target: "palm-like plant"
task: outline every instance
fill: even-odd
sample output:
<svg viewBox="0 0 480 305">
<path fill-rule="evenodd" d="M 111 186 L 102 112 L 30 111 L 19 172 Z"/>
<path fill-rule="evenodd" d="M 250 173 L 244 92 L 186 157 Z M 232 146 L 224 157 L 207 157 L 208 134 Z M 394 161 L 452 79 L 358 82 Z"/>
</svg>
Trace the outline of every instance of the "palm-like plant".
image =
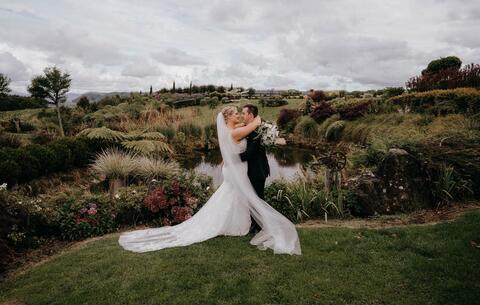
<svg viewBox="0 0 480 305">
<path fill-rule="evenodd" d="M 88 128 L 77 134 L 81 136 L 83 135 L 92 139 L 99 139 L 118 142 L 127 149 L 139 154 L 148 155 L 157 155 L 169 153 L 173 153 L 172 148 L 165 141 L 165 137 L 159 132 L 154 132 L 146 130 L 136 130 L 126 133 L 105 127 L 98 128 Z"/>
<path fill-rule="evenodd" d="M 98 139 L 117 142 L 121 141 L 125 139 L 125 133 L 108 128 L 103 126 L 104 127 L 96 128 L 89 128 L 85 129 L 79 133 L 77 134 L 80 136 L 85 136 L 92 139 Z"/>
</svg>

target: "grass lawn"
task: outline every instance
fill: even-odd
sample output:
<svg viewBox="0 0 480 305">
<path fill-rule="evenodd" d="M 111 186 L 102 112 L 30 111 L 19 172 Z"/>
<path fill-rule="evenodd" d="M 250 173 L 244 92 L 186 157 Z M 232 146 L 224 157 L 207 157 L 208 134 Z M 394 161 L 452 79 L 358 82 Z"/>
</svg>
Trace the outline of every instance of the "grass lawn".
<svg viewBox="0 0 480 305">
<path fill-rule="evenodd" d="M 480 212 L 472 212 L 454 222 L 420 227 L 409 227 L 379 230 L 330 228 L 326 229 L 299 229 L 303 252 L 302 256 L 273 255 L 253 248 L 248 243 L 250 237 L 220 237 L 185 248 L 177 248 L 142 254 L 137 254 L 124 251 L 117 245 L 118 233 L 86 243 L 24 273 L 0 283 L 0 304 L 226 304 L 478 304 L 480 297 L 480 250 L 474 243 L 480 244 Z"/>
</svg>

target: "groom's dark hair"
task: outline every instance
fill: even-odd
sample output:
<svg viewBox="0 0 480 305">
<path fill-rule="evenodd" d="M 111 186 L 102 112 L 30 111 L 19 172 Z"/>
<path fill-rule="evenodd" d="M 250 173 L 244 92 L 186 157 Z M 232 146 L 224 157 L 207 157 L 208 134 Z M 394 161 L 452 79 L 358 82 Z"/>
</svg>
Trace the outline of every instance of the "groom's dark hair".
<svg viewBox="0 0 480 305">
<path fill-rule="evenodd" d="M 258 107 L 252 104 L 247 104 L 243 106 L 243 108 L 247 108 L 248 112 L 252 114 L 255 118 L 258 114 Z"/>
</svg>

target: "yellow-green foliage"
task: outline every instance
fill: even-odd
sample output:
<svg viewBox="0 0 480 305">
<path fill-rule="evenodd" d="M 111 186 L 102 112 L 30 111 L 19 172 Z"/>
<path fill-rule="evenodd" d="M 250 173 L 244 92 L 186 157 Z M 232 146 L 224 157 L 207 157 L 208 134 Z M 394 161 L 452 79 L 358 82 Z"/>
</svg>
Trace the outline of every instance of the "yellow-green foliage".
<svg viewBox="0 0 480 305">
<path fill-rule="evenodd" d="M 304 138 L 308 139 L 312 139 L 318 137 L 319 133 L 318 132 L 318 125 L 311 117 L 307 116 L 302 116 L 299 121 L 295 127 L 294 133 L 303 137 Z"/>
<path fill-rule="evenodd" d="M 371 114 L 357 120 L 346 122 L 341 138 L 343 140 L 363 144 L 370 143 L 376 139 L 380 139 L 389 145 L 395 145 L 399 143 L 416 143 L 431 140 L 441 140 L 442 138 L 453 137 L 469 138 L 480 137 L 480 131 L 474 129 L 470 119 L 464 115 L 460 114 L 453 114 L 442 117 L 429 116 L 411 113 L 391 113 L 387 114 L 375 115 Z"/>
<path fill-rule="evenodd" d="M 456 88 L 458 89 L 439 90 L 435 90 L 417 93 L 412 93 L 390 98 L 388 102 L 393 105 L 397 105 L 404 108 L 410 108 L 412 112 L 425 113 L 439 115 L 443 115 L 451 113 L 463 113 L 474 114 L 480 112 L 480 90 L 473 88 Z"/>
</svg>

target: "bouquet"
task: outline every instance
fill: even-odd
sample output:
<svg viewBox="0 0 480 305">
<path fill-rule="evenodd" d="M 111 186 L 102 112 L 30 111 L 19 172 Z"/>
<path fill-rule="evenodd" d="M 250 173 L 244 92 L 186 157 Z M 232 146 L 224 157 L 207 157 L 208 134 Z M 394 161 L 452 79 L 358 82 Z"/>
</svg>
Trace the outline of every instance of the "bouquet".
<svg viewBox="0 0 480 305">
<path fill-rule="evenodd" d="M 279 134 L 278 128 L 275 124 L 267 122 L 262 122 L 262 123 L 256 130 L 258 135 L 257 135 L 255 139 L 260 138 L 262 145 L 266 146 L 270 146 L 275 144 L 275 141 Z"/>
</svg>

